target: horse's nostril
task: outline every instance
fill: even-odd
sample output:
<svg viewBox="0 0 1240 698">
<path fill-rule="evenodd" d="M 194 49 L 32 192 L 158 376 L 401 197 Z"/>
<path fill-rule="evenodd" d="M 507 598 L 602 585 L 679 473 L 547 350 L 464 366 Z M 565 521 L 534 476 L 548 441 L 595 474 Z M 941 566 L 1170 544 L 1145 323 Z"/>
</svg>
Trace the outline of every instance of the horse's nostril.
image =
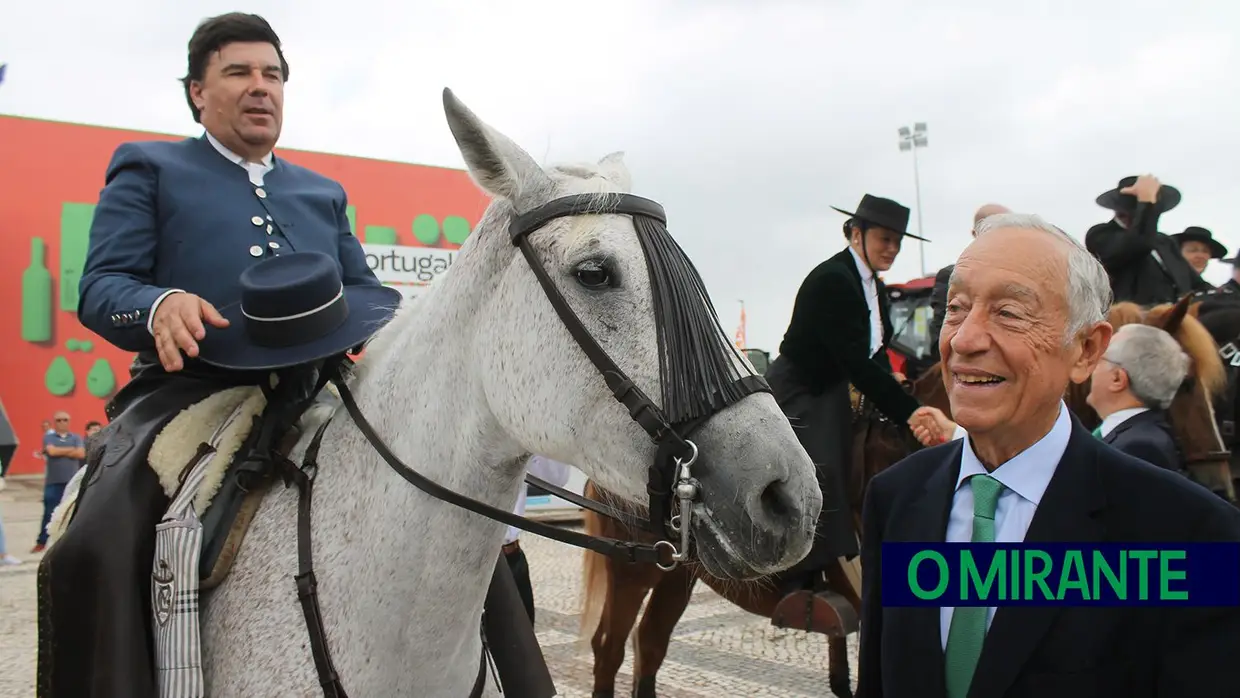
<svg viewBox="0 0 1240 698">
<path fill-rule="evenodd" d="M 760 496 L 762 511 L 766 518 L 771 521 L 784 521 L 791 517 L 795 508 L 792 502 L 789 490 L 785 482 L 774 481 L 763 490 Z"/>
</svg>

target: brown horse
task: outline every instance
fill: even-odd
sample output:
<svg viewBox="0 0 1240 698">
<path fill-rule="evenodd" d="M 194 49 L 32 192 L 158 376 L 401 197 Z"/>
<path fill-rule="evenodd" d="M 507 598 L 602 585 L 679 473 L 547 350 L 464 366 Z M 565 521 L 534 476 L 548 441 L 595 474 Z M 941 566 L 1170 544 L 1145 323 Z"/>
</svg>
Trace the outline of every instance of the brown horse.
<svg viewBox="0 0 1240 698">
<path fill-rule="evenodd" d="M 634 698 L 654 698 L 656 675 L 666 655 L 674 628 L 689 604 L 691 593 L 698 578 L 740 609 L 768 619 L 783 595 L 771 579 L 744 583 L 719 581 L 690 563 L 665 574 L 653 565 L 621 564 L 587 550 L 584 556 L 582 635 L 590 635 L 595 659 L 593 698 L 615 698 L 615 679 L 624 658 L 625 646 L 647 593 L 651 595 L 634 638 Z M 1216 472 L 1226 472 L 1228 456 L 1214 423 L 1211 397 L 1224 387 L 1225 375 L 1213 338 L 1188 310 L 1187 300 L 1146 310 L 1125 302 L 1112 307 L 1107 318 L 1115 327 L 1138 322 L 1163 328 L 1175 337 L 1192 360 L 1191 376 L 1169 410 L 1169 417 L 1191 470 L 1199 481 Z M 906 427 L 881 418 L 863 399 L 854 402 L 854 459 L 850 476 L 850 504 L 860 530 L 860 512 L 866 484 L 876 474 L 919 448 Z M 840 698 L 852 696 L 846 637 L 828 638 L 828 686 Z M 913 392 L 922 402 L 951 413 L 939 365 L 935 365 L 914 383 Z M 586 531 L 592 535 L 653 541 L 649 535 L 587 510 L 583 514 Z M 859 609 L 857 568 L 840 564 L 827 571 L 830 587 Z M 1085 401 L 1089 384 L 1071 386 L 1064 398 L 1071 411 L 1091 430 L 1101 421 Z M 607 502 L 607 495 L 588 482 L 585 497 Z"/>
</svg>

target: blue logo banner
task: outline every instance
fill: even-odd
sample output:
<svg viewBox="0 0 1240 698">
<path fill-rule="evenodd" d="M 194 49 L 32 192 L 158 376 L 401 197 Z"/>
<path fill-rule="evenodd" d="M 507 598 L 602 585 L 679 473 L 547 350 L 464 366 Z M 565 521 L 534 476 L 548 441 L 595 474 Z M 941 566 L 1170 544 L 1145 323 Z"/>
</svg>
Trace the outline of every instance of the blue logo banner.
<svg viewBox="0 0 1240 698">
<path fill-rule="evenodd" d="M 1240 605 L 1240 543 L 1159 543 L 1108 544 L 1086 543 L 884 543 L 881 550 L 882 600 L 883 606 L 1173 606 L 1196 607 Z"/>
</svg>

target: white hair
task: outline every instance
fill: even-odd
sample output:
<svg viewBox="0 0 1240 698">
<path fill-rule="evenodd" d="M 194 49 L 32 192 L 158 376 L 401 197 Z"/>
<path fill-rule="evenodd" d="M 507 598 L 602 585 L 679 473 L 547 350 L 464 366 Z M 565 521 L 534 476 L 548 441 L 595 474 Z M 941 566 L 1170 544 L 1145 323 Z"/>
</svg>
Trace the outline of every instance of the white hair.
<svg viewBox="0 0 1240 698">
<path fill-rule="evenodd" d="M 1083 330 L 1105 321 L 1113 301 L 1113 295 L 1108 274 L 1096 257 L 1079 241 L 1035 214 L 1003 213 L 986 217 L 977 224 L 977 236 L 1000 229 L 1025 229 L 1043 232 L 1054 236 L 1067 244 L 1068 307 L 1069 315 L 1064 338 L 1065 344 L 1069 343 Z"/>
<path fill-rule="evenodd" d="M 1106 359 L 1123 369 L 1128 374 L 1131 393 L 1148 407 L 1169 408 L 1174 398 L 1187 375 L 1191 360 L 1174 338 L 1164 330 L 1153 326 L 1140 324 L 1130 324 L 1119 328 L 1106 353 Z"/>
</svg>

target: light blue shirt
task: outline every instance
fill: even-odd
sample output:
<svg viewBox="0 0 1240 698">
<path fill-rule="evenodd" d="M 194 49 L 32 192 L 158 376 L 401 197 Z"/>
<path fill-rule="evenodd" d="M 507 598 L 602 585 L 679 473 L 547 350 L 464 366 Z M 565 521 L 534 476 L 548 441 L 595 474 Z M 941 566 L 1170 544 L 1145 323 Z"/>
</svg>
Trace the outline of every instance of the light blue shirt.
<svg viewBox="0 0 1240 698">
<path fill-rule="evenodd" d="M 1023 541 L 1042 497 L 1066 450 L 1072 429 L 1072 423 L 1067 407 L 1061 401 L 1059 414 L 1051 430 L 1037 442 L 988 474 L 1004 485 L 995 513 L 995 541 L 1012 543 Z M 960 468 L 944 541 L 951 543 L 969 542 L 972 538 L 974 500 L 970 483 L 965 482 L 967 477 L 988 472 L 973 451 L 970 440 L 966 439 L 963 445 Z M 954 607 L 942 607 L 940 613 L 942 646 L 945 650 Z M 987 628 L 992 623 L 997 608 L 989 607 L 987 615 Z M 958 427 L 956 437 L 961 438 L 965 433 Z"/>
</svg>

